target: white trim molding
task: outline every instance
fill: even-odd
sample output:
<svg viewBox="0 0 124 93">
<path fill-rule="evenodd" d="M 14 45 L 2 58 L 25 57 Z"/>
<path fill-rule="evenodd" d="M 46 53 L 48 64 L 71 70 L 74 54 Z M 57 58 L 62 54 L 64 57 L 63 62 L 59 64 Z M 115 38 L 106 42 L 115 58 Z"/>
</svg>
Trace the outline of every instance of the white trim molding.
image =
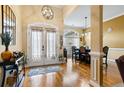
<svg viewBox="0 0 124 93">
<path fill-rule="evenodd" d="M 109 50 L 120 51 L 124 51 L 124 48 L 109 48 Z"/>
<path fill-rule="evenodd" d="M 91 76 L 90 85 L 93 86 L 97 87 L 95 86 L 99 87 L 101 82 L 100 81 L 100 76 L 101 62 L 102 62 L 101 59 L 104 55 L 104 53 L 98 52 L 91 51 L 93 52 L 90 53 L 91 57 Z"/>
<path fill-rule="evenodd" d="M 103 22 L 105 22 L 109 21 L 113 19 L 124 15 L 124 13 L 120 13 L 120 14 L 114 16 L 110 18 L 103 20 Z"/>
<path fill-rule="evenodd" d="M 104 53 L 96 52 L 91 51 L 90 55 L 94 57 L 103 57 L 104 55 Z"/>
</svg>

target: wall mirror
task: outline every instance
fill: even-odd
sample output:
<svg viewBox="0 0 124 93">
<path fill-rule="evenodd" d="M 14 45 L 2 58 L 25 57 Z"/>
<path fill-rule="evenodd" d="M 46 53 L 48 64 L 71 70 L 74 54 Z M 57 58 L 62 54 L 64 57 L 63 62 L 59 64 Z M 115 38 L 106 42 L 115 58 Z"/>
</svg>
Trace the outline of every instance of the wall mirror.
<svg viewBox="0 0 124 93">
<path fill-rule="evenodd" d="M 15 45 L 16 43 L 16 17 L 13 11 L 10 7 L 11 6 L 5 5 L 3 5 L 1 6 L 2 10 L 2 33 L 9 32 L 12 37 L 12 39 L 10 43 L 10 45 Z M 2 43 L 3 45 L 3 42 Z"/>
</svg>

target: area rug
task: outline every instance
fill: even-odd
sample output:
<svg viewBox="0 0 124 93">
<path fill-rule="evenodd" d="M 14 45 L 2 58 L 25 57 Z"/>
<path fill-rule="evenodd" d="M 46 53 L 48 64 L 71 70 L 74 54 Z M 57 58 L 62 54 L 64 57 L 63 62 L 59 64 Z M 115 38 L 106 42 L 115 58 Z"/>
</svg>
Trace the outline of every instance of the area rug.
<svg viewBox="0 0 124 93">
<path fill-rule="evenodd" d="M 32 77 L 33 76 L 44 74 L 54 72 L 58 72 L 62 70 L 63 69 L 59 66 L 48 66 L 46 67 L 39 67 L 33 68 L 29 71 L 28 76 Z"/>
</svg>

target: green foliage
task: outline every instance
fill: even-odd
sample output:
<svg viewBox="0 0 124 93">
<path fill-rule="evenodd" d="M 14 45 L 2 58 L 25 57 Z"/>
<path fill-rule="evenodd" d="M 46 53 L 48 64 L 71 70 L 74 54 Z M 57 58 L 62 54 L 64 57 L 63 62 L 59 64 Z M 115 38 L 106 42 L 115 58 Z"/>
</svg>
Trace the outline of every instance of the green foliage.
<svg viewBox="0 0 124 93">
<path fill-rule="evenodd" d="M 8 47 L 12 39 L 12 37 L 10 33 L 8 32 L 4 32 L 6 33 L 0 34 L 0 38 L 1 37 L 3 44 L 7 47 Z"/>
</svg>

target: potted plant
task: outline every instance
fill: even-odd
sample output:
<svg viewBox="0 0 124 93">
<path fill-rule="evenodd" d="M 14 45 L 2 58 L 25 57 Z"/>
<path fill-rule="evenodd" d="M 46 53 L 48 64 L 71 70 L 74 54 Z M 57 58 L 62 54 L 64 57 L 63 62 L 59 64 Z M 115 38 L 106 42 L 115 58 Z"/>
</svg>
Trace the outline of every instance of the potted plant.
<svg viewBox="0 0 124 93">
<path fill-rule="evenodd" d="M 9 32 L 5 32 L 5 33 L 0 34 L 0 36 L 4 45 L 5 45 L 5 51 L 1 53 L 1 56 L 4 61 L 8 61 L 12 58 L 12 54 L 9 50 L 9 46 L 12 39 L 12 37 L 10 33 Z"/>
</svg>

